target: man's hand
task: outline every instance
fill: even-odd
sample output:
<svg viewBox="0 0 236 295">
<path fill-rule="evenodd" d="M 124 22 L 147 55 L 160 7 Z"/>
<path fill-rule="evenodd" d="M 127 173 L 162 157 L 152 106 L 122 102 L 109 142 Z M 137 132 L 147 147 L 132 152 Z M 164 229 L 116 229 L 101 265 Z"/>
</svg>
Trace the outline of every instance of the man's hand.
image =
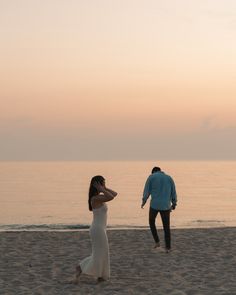
<svg viewBox="0 0 236 295">
<path fill-rule="evenodd" d="M 144 206 L 146 202 L 142 201 L 141 208 L 144 209 Z"/>
<path fill-rule="evenodd" d="M 172 203 L 171 210 L 175 210 L 176 206 L 177 205 L 173 204 Z"/>
</svg>

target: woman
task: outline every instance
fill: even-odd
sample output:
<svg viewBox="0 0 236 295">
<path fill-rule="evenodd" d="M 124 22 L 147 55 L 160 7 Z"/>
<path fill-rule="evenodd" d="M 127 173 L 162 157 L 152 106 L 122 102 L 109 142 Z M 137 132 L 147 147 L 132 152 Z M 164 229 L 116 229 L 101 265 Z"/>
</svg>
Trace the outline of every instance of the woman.
<svg viewBox="0 0 236 295">
<path fill-rule="evenodd" d="M 97 277 L 98 282 L 100 282 L 109 279 L 110 273 L 110 269 L 109 250 L 108 241 L 106 233 L 107 215 L 107 207 L 105 203 L 109 201 L 113 200 L 117 193 L 110 189 L 106 188 L 105 183 L 105 179 L 101 176 L 94 176 L 91 180 L 89 191 L 89 195 L 88 200 L 89 210 L 93 212 L 93 221 L 90 228 L 90 235 L 92 243 L 92 255 L 82 260 L 76 268 L 76 277 L 73 282 L 77 284 L 79 282 L 79 278 L 82 273 L 90 275 Z"/>
</svg>

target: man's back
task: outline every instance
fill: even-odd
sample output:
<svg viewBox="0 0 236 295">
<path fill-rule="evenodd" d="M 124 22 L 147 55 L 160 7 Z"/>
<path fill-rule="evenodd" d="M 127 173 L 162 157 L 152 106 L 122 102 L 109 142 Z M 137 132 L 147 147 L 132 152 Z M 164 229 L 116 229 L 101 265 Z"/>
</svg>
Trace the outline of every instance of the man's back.
<svg viewBox="0 0 236 295">
<path fill-rule="evenodd" d="M 176 195 L 175 186 L 174 182 L 170 176 L 161 171 L 159 171 L 150 175 L 147 180 L 145 186 L 144 191 L 144 195 L 143 193 L 144 198 L 148 197 L 151 193 L 151 202 L 150 206 L 154 209 L 159 210 L 169 210 L 171 207 L 171 203 L 176 205 Z"/>
</svg>

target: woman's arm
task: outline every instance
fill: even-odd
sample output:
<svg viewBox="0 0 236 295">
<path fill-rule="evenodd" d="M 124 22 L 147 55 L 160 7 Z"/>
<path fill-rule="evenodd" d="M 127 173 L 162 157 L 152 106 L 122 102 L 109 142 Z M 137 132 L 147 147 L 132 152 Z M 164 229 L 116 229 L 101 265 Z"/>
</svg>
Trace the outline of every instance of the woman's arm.
<svg viewBox="0 0 236 295">
<path fill-rule="evenodd" d="M 105 187 L 98 183 L 95 183 L 94 185 L 97 189 L 98 191 L 102 193 L 97 195 L 92 198 L 92 203 L 93 203 L 96 208 L 98 206 L 96 205 L 100 205 L 104 202 L 107 202 L 112 200 L 114 199 L 114 195 L 107 189 Z"/>
<path fill-rule="evenodd" d="M 112 194 L 113 196 L 113 197 L 117 196 L 118 193 L 106 187 L 105 186 L 105 190 Z"/>
<path fill-rule="evenodd" d="M 100 191 L 101 191 L 102 194 L 95 196 L 94 199 L 95 197 L 97 201 L 102 202 L 106 202 L 110 201 L 114 199 L 114 195 L 105 188 L 103 186 Z"/>
</svg>

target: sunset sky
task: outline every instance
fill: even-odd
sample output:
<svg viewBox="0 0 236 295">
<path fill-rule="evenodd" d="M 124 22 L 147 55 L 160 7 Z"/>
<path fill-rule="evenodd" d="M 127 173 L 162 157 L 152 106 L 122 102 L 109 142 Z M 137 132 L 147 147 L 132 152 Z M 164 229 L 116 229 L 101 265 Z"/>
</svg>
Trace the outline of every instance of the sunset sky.
<svg viewBox="0 0 236 295">
<path fill-rule="evenodd" d="M 57 0 L 0 0 L 0 160 L 110 160 L 193 159 L 236 160 L 236 0 L 230 0 Z"/>
</svg>

